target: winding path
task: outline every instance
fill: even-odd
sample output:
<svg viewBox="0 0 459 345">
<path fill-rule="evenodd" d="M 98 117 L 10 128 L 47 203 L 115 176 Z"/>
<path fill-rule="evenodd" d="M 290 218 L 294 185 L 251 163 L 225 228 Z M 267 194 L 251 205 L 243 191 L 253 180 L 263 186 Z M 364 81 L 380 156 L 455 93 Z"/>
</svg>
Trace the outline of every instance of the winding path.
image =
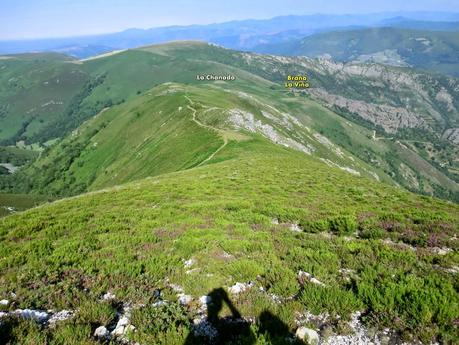
<svg viewBox="0 0 459 345">
<path fill-rule="evenodd" d="M 207 125 L 198 120 L 196 117 L 197 109 L 193 108 L 194 102 L 187 96 L 184 97 L 190 102 L 190 105 L 187 105 L 187 108 L 192 111 L 192 120 L 199 126 L 206 129 L 210 130 L 215 131 L 220 134 L 223 138 L 224 142 L 219 148 L 203 161 L 195 167 L 199 167 L 203 165 L 215 157 L 215 155 L 219 153 L 228 143 L 228 141 L 227 137 L 225 133 L 219 129 L 209 125 Z"/>
</svg>

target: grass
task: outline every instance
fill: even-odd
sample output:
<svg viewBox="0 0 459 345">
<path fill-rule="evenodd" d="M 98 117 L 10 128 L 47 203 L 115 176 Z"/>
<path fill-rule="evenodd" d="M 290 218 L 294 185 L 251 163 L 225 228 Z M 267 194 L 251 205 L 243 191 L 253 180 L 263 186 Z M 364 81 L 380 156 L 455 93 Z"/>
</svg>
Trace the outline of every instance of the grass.
<svg viewBox="0 0 459 345">
<path fill-rule="evenodd" d="M 294 152 L 282 149 L 274 155 L 262 150 L 257 153 L 247 152 L 236 158 L 190 170 L 162 175 L 114 188 L 60 201 L 0 220 L 0 298 L 16 292 L 15 307 L 47 309 L 78 309 L 83 315 L 49 332 L 49 339 L 55 339 L 62 332 L 72 332 L 72 337 L 82 343 L 92 341 L 91 334 L 97 326 L 109 323 L 112 314 L 95 303 L 104 292 L 112 291 L 120 301 L 147 304 L 147 309 L 136 312 L 135 321 L 156 317 L 156 311 L 148 307 L 154 290 L 161 287 L 173 302 L 176 298 L 168 283 L 180 284 L 187 293 L 197 298 L 217 288 L 230 286 L 237 282 L 253 281 L 256 287 L 232 298 L 234 305 L 244 317 L 258 319 L 264 310 L 271 310 L 293 333 L 297 312 L 330 313 L 330 326 L 337 332 L 353 311 L 364 311 L 366 323 L 379 328 L 390 327 L 400 332 L 405 340 L 457 342 L 459 335 L 454 325 L 459 305 L 456 276 L 449 271 L 458 265 L 457 244 L 453 239 L 458 229 L 458 208 L 454 204 L 412 194 L 390 186 L 355 177 Z M 193 313 L 192 309 L 173 312 L 173 322 L 159 323 L 153 329 L 141 322 L 134 325 L 140 329 L 134 336 L 137 341 L 182 342 L 187 336 Z M 300 285 L 296 279 L 300 269 L 316 276 L 326 286 Z M 24 343 L 38 337 L 34 331 L 19 331 L 26 326 L 13 324 L 8 336 L 22 332 L 18 339 Z M 283 298 L 299 295 L 278 305 L 257 287 Z M 187 274 L 182 262 L 193 257 L 197 270 Z M 433 247 L 450 247 L 453 251 L 445 255 L 438 254 Z M 300 224 L 303 233 L 290 231 L 290 224 Z M 259 339 L 266 337 L 253 327 L 252 331 Z M 352 273 L 342 274 L 342 268 Z"/>
<path fill-rule="evenodd" d="M 274 84 L 280 74 L 305 71 L 298 63 L 282 63 L 271 57 L 253 56 L 250 64 L 246 55 L 202 44 L 176 43 L 129 51 L 79 64 L 58 60 L 61 69 L 75 68 L 88 77 L 64 111 L 79 128 L 45 148 L 37 161 L 0 181 L 4 190 L 19 190 L 62 196 L 91 192 L 0 219 L 0 298 L 12 299 L 12 304 L 1 308 L 70 309 L 75 311 L 74 317 L 49 329 L 11 316 L 0 326 L 0 341 L 16 344 L 95 344 L 94 329 L 115 323 L 121 304 L 134 306 L 131 319 L 138 331 L 127 336 L 141 343 L 200 343 L 191 334 L 191 325 L 198 312 L 197 297 L 224 291 L 237 282 L 253 282 L 253 287 L 238 295 L 228 295 L 234 309 L 226 305 L 219 310 L 220 316 L 230 317 L 236 310 L 250 322 L 239 342 L 266 344 L 289 337 L 300 324 L 316 328 L 315 321 L 300 321 L 309 311 L 319 317 L 330 315 L 321 334 L 325 338 L 325 329 L 346 334 L 346 323 L 354 312 L 361 311 L 366 326 L 381 329 L 389 327 L 407 341 L 459 343 L 457 324 L 459 305 L 457 271 L 458 205 L 413 194 L 394 186 L 369 179 L 375 173 L 385 182 L 397 181 L 400 162 L 411 163 L 393 149 L 393 143 L 370 140 L 371 132 L 363 123 L 351 122 L 304 95 L 287 94 Z M 281 135 L 315 147 L 314 158 L 274 143 L 260 133 L 235 129 L 228 119 L 228 111 L 236 109 L 252 114 L 255 121 L 271 127 Z M 15 206 L 19 211 L 49 199 L 40 196 L 1 194 L 0 206 Z M 194 75 L 206 71 L 238 74 L 236 82 L 195 84 Z M 1 157 L 23 163 L 34 158 L 29 151 L 10 148 L 0 151 Z M 170 284 L 178 284 L 195 299 L 189 307 L 181 307 Z M 419 190 L 434 189 L 431 174 L 418 172 Z M 360 172 L 360 179 L 319 161 L 317 157 Z M 157 288 L 170 303 L 160 308 L 152 307 L 152 296 Z M 46 60 L 23 58 L 12 61 L 36 68 L 44 68 Z M 325 285 L 316 285 L 298 279 L 299 270 L 312 274 Z M 32 90 L 41 79 L 23 79 L 17 89 Z M 364 85 L 353 79 L 347 92 L 358 94 Z M 117 295 L 113 302 L 100 301 L 107 290 Z M 330 77 L 313 75 L 321 86 L 330 84 Z M 278 123 L 284 119 L 287 113 L 299 122 Z M 394 103 L 398 96 L 380 91 Z M 184 267 L 184 260 L 194 259 L 191 267 Z M 266 72 L 270 65 L 279 72 Z M 327 143 L 318 133 L 332 141 Z"/>
</svg>

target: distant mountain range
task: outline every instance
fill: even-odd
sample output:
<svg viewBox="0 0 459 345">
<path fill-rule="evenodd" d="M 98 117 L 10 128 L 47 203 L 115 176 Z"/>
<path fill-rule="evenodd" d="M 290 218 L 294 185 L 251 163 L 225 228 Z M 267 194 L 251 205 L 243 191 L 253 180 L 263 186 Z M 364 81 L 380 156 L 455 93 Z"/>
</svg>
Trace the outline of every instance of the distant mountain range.
<svg viewBox="0 0 459 345">
<path fill-rule="evenodd" d="M 258 52 L 280 55 L 318 57 L 322 56 L 343 62 L 353 61 L 382 64 L 403 67 L 411 67 L 429 70 L 459 77 L 459 32 L 416 30 L 402 28 L 384 27 L 382 28 L 369 28 L 354 30 L 342 30 L 315 34 L 299 40 L 295 40 L 282 43 L 263 44 L 252 49 Z M 419 26 L 428 26 L 423 22 L 412 22 Z M 393 21 L 401 25 L 403 21 Z M 445 27 L 445 25 L 437 25 L 437 27 Z"/>
<path fill-rule="evenodd" d="M 459 13 L 429 12 L 391 12 L 363 15 L 329 15 L 283 16 L 265 20 L 252 20 L 234 21 L 216 24 L 204 25 L 175 26 L 147 29 L 129 29 L 118 33 L 78 37 L 28 40 L 0 41 L 0 54 L 14 54 L 18 53 L 51 51 L 64 53 L 79 58 L 85 58 L 115 50 L 132 48 L 144 45 L 166 42 L 173 40 L 201 40 L 221 45 L 228 48 L 242 50 L 252 50 L 257 46 L 269 44 L 278 44 L 298 40 L 316 33 L 333 31 L 337 30 L 387 26 L 393 27 L 428 30 L 457 31 L 459 27 Z"/>
</svg>

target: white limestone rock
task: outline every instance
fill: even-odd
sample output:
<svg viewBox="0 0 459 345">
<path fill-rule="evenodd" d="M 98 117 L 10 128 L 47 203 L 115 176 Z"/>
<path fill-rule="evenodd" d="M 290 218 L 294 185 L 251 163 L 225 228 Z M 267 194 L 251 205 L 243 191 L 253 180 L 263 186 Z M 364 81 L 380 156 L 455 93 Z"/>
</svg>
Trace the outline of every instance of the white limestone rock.
<svg viewBox="0 0 459 345">
<path fill-rule="evenodd" d="M 304 341 L 309 345 L 318 345 L 320 342 L 319 334 L 315 330 L 304 327 L 299 327 L 296 332 L 296 337 L 303 341 Z"/>
</svg>

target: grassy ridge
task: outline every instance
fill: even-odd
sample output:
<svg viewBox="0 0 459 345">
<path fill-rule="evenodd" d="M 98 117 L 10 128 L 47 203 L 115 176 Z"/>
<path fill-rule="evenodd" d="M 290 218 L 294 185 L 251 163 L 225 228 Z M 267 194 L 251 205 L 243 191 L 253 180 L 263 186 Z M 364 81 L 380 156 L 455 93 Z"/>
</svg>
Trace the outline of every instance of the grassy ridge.
<svg viewBox="0 0 459 345">
<path fill-rule="evenodd" d="M 241 92 L 239 86 L 221 85 L 209 85 L 193 86 L 169 83 L 154 88 L 120 105 L 107 108 L 98 115 L 85 123 L 66 138 L 45 151 L 33 165 L 26 167 L 9 179 L 3 179 L 15 190 L 31 191 L 56 195 L 74 195 L 84 191 L 98 189 L 168 172 L 188 169 L 206 162 L 212 158 L 213 162 L 236 157 L 244 152 L 264 147 L 265 152 L 276 151 L 275 145 L 266 138 L 261 140 L 261 133 L 236 131 L 230 119 L 230 113 L 234 110 L 247 112 L 254 116 L 254 123 L 263 123 L 284 136 L 313 147 L 315 155 L 344 166 L 349 166 L 365 176 L 374 178 L 373 168 L 363 162 L 355 159 L 349 153 L 314 139 L 308 126 L 315 124 L 307 117 L 300 118 L 296 123 L 279 124 L 284 115 L 282 111 L 301 114 L 305 109 L 290 107 L 273 108 L 268 102 L 278 106 L 283 102 L 271 102 L 284 96 L 273 91 L 263 96 L 263 85 L 252 84 L 257 97 Z M 306 111 L 323 119 L 333 114 L 317 104 Z M 391 181 L 382 171 L 378 171 L 384 181 Z M 337 116 L 329 122 L 339 126 Z M 233 141 L 247 141 L 241 145 L 232 145 Z M 350 136 L 357 131 L 349 126 Z M 265 117 L 266 112 L 270 113 L 270 118 Z"/>
<path fill-rule="evenodd" d="M 168 286 L 169 282 L 181 285 L 187 293 L 196 297 L 209 293 L 212 289 L 249 281 L 282 298 L 299 293 L 299 297 L 278 305 L 256 288 L 240 295 L 233 301 L 244 316 L 257 318 L 263 309 L 269 309 L 294 330 L 296 312 L 330 313 L 330 326 L 337 332 L 341 326 L 338 315 L 345 321 L 353 311 L 365 310 L 367 325 L 393 328 L 401 332 L 405 340 L 419 338 L 426 342 L 434 339 L 455 343 L 459 336 L 453 322 L 459 310 L 456 275 L 451 270 L 458 264 L 457 241 L 451 240 L 458 232 L 458 207 L 452 204 L 408 193 L 402 190 L 350 175 L 288 150 L 275 153 L 247 153 L 239 158 L 182 172 L 163 175 L 119 187 L 53 203 L 0 220 L 0 297 L 16 292 L 16 307 L 80 309 L 79 316 L 59 326 L 48 335 L 52 340 L 73 328 L 75 343 L 90 341 L 95 327 L 114 318 L 109 314 L 104 322 L 93 315 L 91 321 L 82 316 L 92 310 L 99 316 L 105 306 L 96 300 L 109 289 L 121 300 L 148 304 L 154 289 L 161 287 L 169 300 L 177 299 Z M 182 342 L 188 331 L 184 325 L 172 336 L 169 321 L 158 329 L 144 329 L 135 335 L 137 341 L 159 341 L 169 334 L 170 341 Z M 327 286 L 321 287 L 310 283 L 302 290 L 296 279 L 298 270 L 310 272 Z M 196 270 L 187 274 L 182 261 L 194 258 Z M 452 247 L 453 251 L 445 255 L 437 254 L 435 247 Z M 298 224 L 302 232 L 290 231 L 291 224 Z M 18 339 L 34 339 L 33 331 Z"/>
<path fill-rule="evenodd" d="M 452 107 L 459 107 L 459 100 L 453 96 L 454 81 L 450 78 L 413 73 L 407 70 L 383 67 L 383 73 L 389 79 L 373 79 L 369 76 L 343 75 L 339 79 L 318 61 L 296 58 L 288 59 L 237 52 L 198 42 L 175 42 L 123 52 L 82 62 L 57 60 L 54 54 L 50 57 L 45 71 L 61 68 L 84 77 L 81 87 L 64 102 L 55 118 L 40 118 L 41 126 L 33 136 L 24 135 L 25 140 L 43 143 L 52 138 L 63 137 L 62 144 L 47 150 L 38 162 L 25 170 L 25 178 L 19 175 L 2 177 L 0 184 L 3 191 L 16 193 L 33 190 L 45 193 L 68 195 L 169 171 L 190 167 L 213 149 L 196 152 L 196 159 L 183 164 L 152 155 L 150 160 L 157 168 L 148 167 L 142 168 L 133 157 L 126 158 L 129 148 L 137 152 L 138 139 L 147 137 L 155 131 L 154 126 L 150 129 L 145 117 L 133 118 L 137 107 L 140 113 L 160 112 L 163 104 L 148 103 L 146 95 L 153 86 L 173 82 L 201 87 L 201 103 L 225 109 L 236 107 L 258 114 L 256 109 L 267 104 L 298 119 L 302 123 L 322 135 L 349 154 L 347 158 L 337 157 L 333 150 L 311 141 L 317 147 L 316 155 L 341 166 L 351 167 L 364 175 L 377 174 L 381 180 L 395 182 L 411 190 L 457 201 L 455 148 L 439 139 L 445 127 L 457 125 L 457 113 L 446 110 L 445 103 L 434 101 L 438 91 L 443 88 L 452 94 Z M 383 103 L 402 108 L 410 97 L 412 110 L 424 117 L 431 129 L 400 133 L 393 141 L 371 139 L 373 129 L 378 130 L 378 137 L 385 135 L 382 130 L 336 108 L 325 109 L 308 95 L 296 95 L 285 90 L 282 83 L 288 74 L 308 74 L 314 88 L 322 87 L 330 92 L 366 102 Z M 213 74 L 220 75 L 233 74 L 237 81 L 224 83 L 197 82 L 196 74 Z M 400 78 L 411 80 L 426 89 L 421 93 L 409 83 L 394 91 L 389 76 L 400 74 Z M 106 108 L 112 108 L 100 116 L 106 120 L 89 121 L 83 128 L 84 135 L 76 139 L 68 133 Z M 259 102 L 250 106 L 246 103 L 241 106 L 239 100 L 230 96 L 241 93 L 257 98 Z M 25 55 L 2 61 L 0 63 L 33 64 L 33 56 Z M 407 153 L 415 158 L 407 160 L 402 156 L 395 140 L 402 140 L 411 150 Z M 284 128 L 283 133 L 291 139 L 298 135 L 310 143 L 306 133 Z M 156 115 L 156 121 L 164 123 L 161 117 L 168 118 L 169 106 L 165 106 L 164 113 Z M 95 144 L 100 137 L 106 145 L 99 149 L 88 146 Z M 120 136 L 131 143 L 123 146 L 113 136 Z M 425 146 L 414 147 L 409 140 L 424 142 Z M 8 130 L 8 140 L 15 138 L 17 132 Z M 157 142 L 148 144 L 150 151 L 159 147 Z M 123 133 L 121 125 L 130 127 L 129 135 Z M 25 88 L 28 94 L 39 94 L 32 88 Z M 114 162 L 114 153 L 119 153 L 119 162 Z M 216 88 L 222 91 L 218 96 L 213 92 Z M 41 65 L 46 66 L 45 61 L 39 60 Z M 349 157 L 355 159 L 356 168 Z M 101 159 L 105 153 L 109 158 Z M 180 133 L 187 133 L 183 127 Z M 123 119 L 115 120 L 118 115 Z"/>
</svg>

